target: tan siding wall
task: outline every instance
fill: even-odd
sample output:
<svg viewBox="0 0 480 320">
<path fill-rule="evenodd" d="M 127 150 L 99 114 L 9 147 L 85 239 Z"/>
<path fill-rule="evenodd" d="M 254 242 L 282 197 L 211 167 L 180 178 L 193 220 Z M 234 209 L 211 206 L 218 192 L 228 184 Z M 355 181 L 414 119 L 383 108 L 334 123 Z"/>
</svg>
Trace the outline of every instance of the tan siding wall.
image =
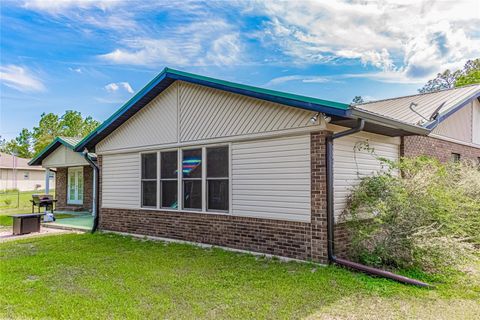
<svg viewBox="0 0 480 320">
<path fill-rule="evenodd" d="M 95 150 L 99 153 L 106 151 L 126 149 L 133 147 L 137 147 L 153 145 L 158 145 L 177 142 L 177 90 L 178 84 L 174 84 L 166 90 L 152 101 L 139 112 L 133 116 L 97 145 Z"/>
<path fill-rule="evenodd" d="M 89 163 L 84 159 L 82 155 L 62 145 L 59 147 L 47 157 L 42 161 L 42 166 L 48 168 L 62 167 L 71 166 L 80 166 L 89 165 Z"/>
<path fill-rule="evenodd" d="M 264 218 L 280 219 L 306 222 L 310 221 L 311 204 L 310 189 L 310 134 L 276 139 L 260 140 L 232 144 L 232 210 L 234 215 Z"/>
<path fill-rule="evenodd" d="M 475 144 L 480 145 L 480 103 L 477 99 L 473 101 L 473 123 L 472 134 L 473 132 L 472 142 Z"/>
<path fill-rule="evenodd" d="M 4 191 L 3 190 L 16 188 L 22 191 L 30 191 L 35 190 L 37 185 L 40 185 L 39 189 L 45 189 L 45 171 L 22 169 L 16 169 L 16 179 L 14 179 L 13 174 L 13 170 L 9 169 L 0 169 L 0 190 Z M 50 179 L 50 189 L 55 189 L 55 179 Z M 29 178 L 25 180 L 24 173 L 29 171 Z"/>
<path fill-rule="evenodd" d="M 209 139 L 219 137 L 234 136 L 304 127 L 312 125 L 309 120 L 314 113 L 308 111 L 290 107 L 219 90 L 182 82 L 179 87 L 180 91 L 180 141 L 189 141 Z"/>
<path fill-rule="evenodd" d="M 375 156 L 366 150 L 356 150 L 360 146 L 362 142 L 368 142 L 369 147 L 374 149 L 374 155 L 393 160 L 398 160 L 400 152 L 400 138 L 390 138 L 379 135 L 371 134 L 361 133 L 334 140 L 334 202 L 335 214 L 337 219 L 344 210 L 346 206 L 347 199 L 353 187 L 359 184 L 361 178 L 368 176 L 385 168 L 379 160 L 375 159 Z"/>
<path fill-rule="evenodd" d="M 439 124 L 438 127 L 433 130 L 433 133 L 442 136 L 470 143 L 472 142 L 472 104 L 469 104 L 458 111 Z"/>
<path fill-rule="evenodd" d="M 102 159 L 102 207 L 109 208 L 138 208 L 140 204 L 140 157 L 138 153 L 126 153 L 128 154 L 112 155 L 105 155 Z"/>
</svg>

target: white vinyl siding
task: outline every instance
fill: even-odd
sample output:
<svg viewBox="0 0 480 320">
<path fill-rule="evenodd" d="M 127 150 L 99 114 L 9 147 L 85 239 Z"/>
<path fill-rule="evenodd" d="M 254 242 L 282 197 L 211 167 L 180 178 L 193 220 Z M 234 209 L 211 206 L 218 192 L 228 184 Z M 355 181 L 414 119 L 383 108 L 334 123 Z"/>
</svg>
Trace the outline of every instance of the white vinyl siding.
<svg viewBox="0 0 480 320">
<path fill-rule="evenodd" d="M 387 168 L 380 161 L 375 158 L 377 156 L 392 160 L 398 160 L 399 156 L 400 138 L 391 138 L 379 135 L 362 133 L 344 137 L 334 140 L 334 150 L 333 154 L 334 166 L 334 209 L 336 218 L 339 218 L 346 207 L 348 197 L 354 187 L 360 183 L 361 179 Z M 367 142 L 370 148 L 373 148 L 375 156 L 371 152 L 364 150 L 356 150 L 363 142 Z"/>
<path fill-rule="evenodd" d="M 49 168 L 65 167 L 78 166 L 85 166 L 89 165 L 89 164 L 82 155 L 63 145 L 61 145 L 54 151 L 49 155 L 42 161 L 42 167 Z"/>
<path fill-rule="evenodd" d="M 311 211 L 311 199 L 310 186 L 311 182 L 310 153 L 310 138 L 308 134 L 298 136 L 259 140 L 232 144 L 232 214 L 240 216 L 309 222 Z"/>
<path fill-rule="evenodd" d="M 96 146 L 96 150 L 98 154 L 102 154 L 102 152 L 114 150 L 123 150 L 134 147 L 164 144 L 177 142 L 177 84 L 173 84 L 161 94 L 155 98 L 139 112 L 129 119 Z"/>
<path fill-rule="evenodd" d="M 472 128 L 474 127 L 474 123 L 472 120 L 472 112 L 473 102 L 468 104 L 447 118 L 436 127 L 433 131 L 433 133 L 444 137 L 450 138 L 464 142 L 471 143 L 472 141 Z"/>
<path fill-rule="evenodd" d="M 179 88 L 180 114 L 180 142 L 202 140 L 221 137 L 235 136 L 313 126 L 309 119 L 316 113 L 309 111 L 278 104 L 206 87 L 180 82 Z"/>
<path fill-rule="evenodd" d="M 127 153 L 129 154 L 109 155 L 103 156 L 102 163 L 102 207 L 109 208 L 128 208 L 137 209 L 140 205 L 140 155 L 137 153 Z"/>
<path fill-rule="evenodd" d="M 473 103 L 473 111 L 472 109 L 473 117 L 473 131 L 472 142 L 475 144 L 480 145 L 480 103 L 478 100 L 474 100 Z"/>
</svg>

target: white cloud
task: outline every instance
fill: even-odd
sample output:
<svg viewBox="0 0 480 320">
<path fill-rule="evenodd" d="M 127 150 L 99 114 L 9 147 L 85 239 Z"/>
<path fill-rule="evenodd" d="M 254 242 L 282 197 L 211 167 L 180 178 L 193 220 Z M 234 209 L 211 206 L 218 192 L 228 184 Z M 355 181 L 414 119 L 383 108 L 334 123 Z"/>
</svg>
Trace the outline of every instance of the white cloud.
<svg viewBox="0 0 480 320">
<path fill-rule="evenodd" d="M 5 66 L 0 66 L 0 82 L 5 85 L 9 87 L 23 92 L 36 91 L 45 91 L 46 89 L 41 79 L 26 68 L 21 66 L 13 65 L 7 65 Z"/>
<path fill-rule="evenodd" d="M 99 56 L 100 59 L 111 63 L 149 66 L 153 67 L 161 65 L 189 66 L 194 65 L 200 66 L 211 65 L 230 65 L 238 63 L 241 61 L 242 46 L 239 34 L 232 25 L 223 20 L 209 20 L 207 21 L 197 22 L 181 25 L 169 31 L 168 35 L 160 38 L 137 38 L 123 41 L 123 46 L 105 54 Z"/>
<path fill-rule="evenodd" d="M 454 6 L 450 1 L 401 1 L 397 0 L 383 1 L 361 1 L 320 0 L 316 1 L 269 1 L 256 4 L 256 10 L 264 12 L 270 19 L 264 24 L 265 32 L 259 34 L 265 46 L 278 48 L 288 57 L 298 64 L 309 64 L 330 62 L 334 61 L 338 63 L 354 59 L 382 71 L 374 75 L 378 80 L 415 82 L 449 67 L 461 67 L 466 60 L 480 56 L 480 39 L 478 25 L 480 21 L 480 2 L 471 0 L 456 1 Z"/>
<path fill-rule="evenodd" d="M 83 74 L 83 72 L 82 68 L 78 67 L 79 68 L 75 68 L 69 67 L 68 69 L 73 72 L 81 74 L 82 72 Z"/>
<path fill-rule="evenodd" d="M 134 92 L 131 86 L 128 82 L 117 82 L 115 83 L 110 83 L 104 86 L 104 87 L 107 92 L 111 92 L 111 93 L 119 91 L 121 89 L 125 90 L 126 91 L 131 94 Z"/>
<path fill-rule="evenodd" d="M 95 8 L 99 9 L 104 10 L 114 7 L 122 3 L 122 1 L 118 0 L 27 0 L 24 4 L 25 8 L 33 10 L 42 11 L 52 14 L 58 14 L 63 13 L 73 8 L 88 9 Z"/>
<path fill-rule="evenodd" d="M 273 86 L 293 81 L 300 81 L 304 83 L 321 83 L 332 82 L 333 80 L 329 78 L 319 76 L 297 75 L 291 75 L 287 76 L 284 76 L 275 78 L 270 80 L 266 85 L 267 86 Z"/>
</svg>

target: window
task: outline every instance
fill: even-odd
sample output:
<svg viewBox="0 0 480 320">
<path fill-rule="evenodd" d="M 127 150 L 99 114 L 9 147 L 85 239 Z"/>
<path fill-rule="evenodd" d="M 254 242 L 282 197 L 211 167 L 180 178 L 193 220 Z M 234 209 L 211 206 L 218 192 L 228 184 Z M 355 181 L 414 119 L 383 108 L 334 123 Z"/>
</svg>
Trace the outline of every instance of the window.
<svg viewBox="0 0 480 320">
<path fill-rule="evenodd" d="M 160 182 L 161 194 L 161 207 L 163 208 L 178 209 L 178 169 L 177 171 L 178 163 L 178 151 L 171 151 L 169 152 L 161 152 L 161 165 L 160 163 L 161 170 Z"/>
<path fill-rule="evenodd" d="M 189 150 L 183 150 L 182 165 L 183 189 L 183 208 L 188 209 L 202 209 L 202 149 L 193 149 Z"/>
<path fill-rule="evenodd" d="M 460 154 L 456 153 L 452 153 L 451 156 L 452 161 L 455 162 L 459 162 L 460 160 Z"/>
<path fill-rule="evenodd" d="M 229 162 L 228 147 L 213 147 L 211 148 L 207 148 L 207 190 L 207 209 L 211 210 L 228 211 L 229 205 Z"/>
<path fill-rule="evenodd" d="M 141 183 L 142 203 L 142 207 L 157 207 L 157 153 L 149 153 L 147 154 L 142 154 L 141 167 Z"/>
<path fill-rule="evenodd" d="M 216 146 L 214 147 L 199 147 L 191 149 L 179 149 L 172 151 L 165 151 L 146 153 L 141 154 L 141 207 L 166 209 L 175 210 L 179 209 L 192 210 L 229 212 L 230 191 L 229 146 Z"/>
<path fill-rule="evenodd" d="M 24 180 L 29 180 L 29 172 L 28 171 L 24 171 Z"/>
</svg>

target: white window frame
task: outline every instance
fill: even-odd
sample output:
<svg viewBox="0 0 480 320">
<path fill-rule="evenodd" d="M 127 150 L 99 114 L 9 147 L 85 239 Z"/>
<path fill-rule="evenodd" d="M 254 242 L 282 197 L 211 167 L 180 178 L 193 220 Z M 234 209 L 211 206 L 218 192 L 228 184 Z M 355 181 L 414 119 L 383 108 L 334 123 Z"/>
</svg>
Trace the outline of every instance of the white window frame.
<svg viewBox="0 0 480 320">
<path fill-rule="evenodd" d="M 178 165 L 179 150 L 177 149 L 173 149 L 169 150 L 166 150 L 158 151 L 158 164 L 157 171 L 158 181 L 157 190 L 158 188 L 157 195 L 157 208 L 159 208 L 163 210 L 168 209 L 176 211 L 178 211 L 180 207 L 179 206 L 179 202 L 178 181 L 178 177 L 180 173 Z M 169 152 L 176 152 L 177 154 L 177 177 L 175 178 L 162 178 L 161 175 L 161 154 L 163 153 L 167 153 Z M 177 181 L 177 209 L 174 209 L 162 206 L 162 181 Z"/>
<path fill-rule="evenodd" d="M 217 214 L 231 214 L 232 212 L 232 158 L 232 143 L 220 142 L 204 145 L 194 145 L 182 147 L 160 149 L 156 150 L 151 150 L 139 152 L 140 158 L 140 194 L 139 209 L 146 210 L 178 212 Z M 229 197 L 228 210 L 224 211 L 218 210 L 207 210 L 207 197 L 206 158 L 206 148 L 211 148 L 213 147 L 228 147 L 229 185 Z M 202 209 L 196 209 L 192 208 L 184 209 L 183 204 L 183 172 L 182 168 L 183 164 L 183 150 L 202 149 Z M 161 207 L 161 171 L 160 154 L 161 152 L 177 151 L 177 167 L 178 171 L 177 194 L 178 204 L 177 209 L 165 208 Z M 157 153 L 157 203 L 156 207 L 142 207 L 142 201 L 143 191 L 141 173 L 141 165 L 142 154 L 150 154 L 153 153 Z"/>
<path fill-rule="evenodd" d="M 231 177 L 230 179 L 231 173 L 231 166 L 230 145 L 218 145 L 214 146 L 208 146 L 204 147 L 204 152 L 205 164 L 207 157 L 207 149 L 225 147 L 227 148 L 228 160 L 227 159 L 228 171 L 228 177 L 216 177 L 208 178 L 207 175 L 208 174 L 207 169 L 207 165 L 205 165 L 205 181 L 204 185 L 205 193 L 205 211 L 212 212 L 229 213 L 231 207 L 230 202 L 231 204 Z M 208 209 L 208 180 L 228 180 L 229 184 L 228 199 L 228 209 L 224 210 Z"/>
<path fill-rule="evenodd" d="M 159 199 L 158 198 L 158 193 L 159 167 L 159 152 L 144 152 L 140 154 L 140 207 L 143 209 L 151 209 L 158 208 Z M 142 169 L 143 171 L 142 163 L 142 159 L 144 154 L 156 154 L 157 170 L 155 179 L 144 179 L 142 176 Z M 143 182 L 146 181 L 155 181 L 156 183 L 157 188 L 156 193 L 156 206 L 144 206 L 143 203 Z"/>
</svg>

